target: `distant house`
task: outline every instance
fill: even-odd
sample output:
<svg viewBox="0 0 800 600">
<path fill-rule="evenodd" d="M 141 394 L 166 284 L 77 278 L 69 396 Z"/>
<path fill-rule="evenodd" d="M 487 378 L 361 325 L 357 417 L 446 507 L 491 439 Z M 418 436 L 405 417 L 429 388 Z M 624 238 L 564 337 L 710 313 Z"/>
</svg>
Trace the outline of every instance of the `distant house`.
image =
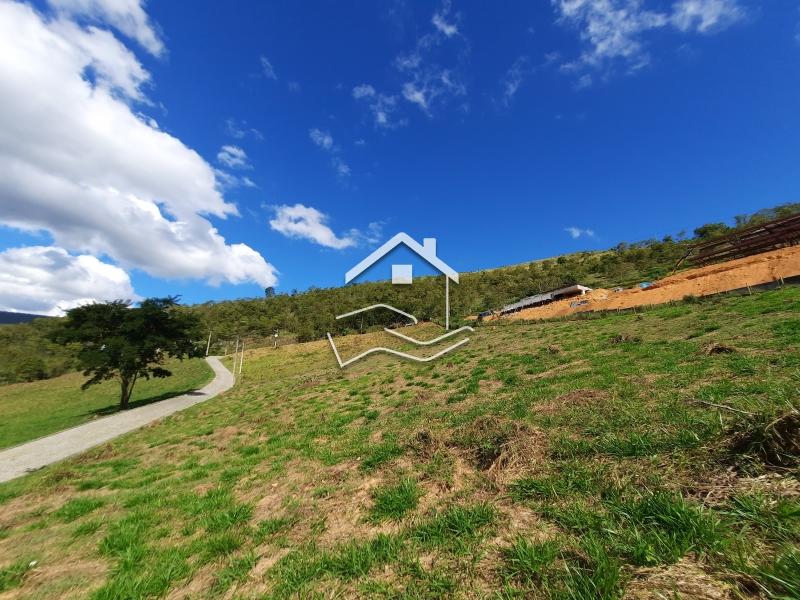
<svg viewBox="0 0 800 600">
<path fill-rule="evenodd" d="M 445 275 L 445 327 L 449 330 L 449 284 L 451 280 L 455 283 L 459 283 L 459 274 L 437 256 L 436 238 L 424 238 L 422 245 L 405 233 L 400 232 L 374 251 L 345 274 L 345 284 L 349 283 L 378 262 L 385 256 L 400 245 L 404 245 L 440 272 Z M 413 283 L 413 264 L 392 264 L 391 269 L 391 280 L 394 285 L 409 285 Z"/>
<path fill-rule="evenodd" d="M 501 315 L 512 313 L 527 308 L 539 306 L 550 303 L 557 300 L 584 295 L 593 289 L 586 286 L 576 284 L 547 292 L 523 298 L 516 302 L 505 306 L 499 311 Z"/>
</svg>

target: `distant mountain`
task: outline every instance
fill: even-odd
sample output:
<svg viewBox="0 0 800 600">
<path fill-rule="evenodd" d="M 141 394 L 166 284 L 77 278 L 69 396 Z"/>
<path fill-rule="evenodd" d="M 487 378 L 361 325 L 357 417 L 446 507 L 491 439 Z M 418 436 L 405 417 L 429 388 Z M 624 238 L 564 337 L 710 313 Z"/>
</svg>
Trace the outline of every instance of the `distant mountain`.
<svg viewBox="0 0 800 600">
<path fill-rule="evenodd" d="M 5 324 L 10 324 L 25 323 L 37 318 L 50 318 L 43 315 L 39 315 L 35 314 L 12 312 L 0 311 L 0 325 Z"/>
</svg>

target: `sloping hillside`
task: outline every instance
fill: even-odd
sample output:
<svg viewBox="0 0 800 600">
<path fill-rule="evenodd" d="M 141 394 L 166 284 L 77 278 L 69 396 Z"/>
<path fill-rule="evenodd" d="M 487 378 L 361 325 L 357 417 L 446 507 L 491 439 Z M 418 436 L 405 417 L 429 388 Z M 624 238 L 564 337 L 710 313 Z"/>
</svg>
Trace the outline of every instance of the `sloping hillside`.
<svg viewBox="0 0 800 600">
<path fill-rule="evenodd" d="M 77 371 L 60 376 L 41 381 L 0 386 L 0 449 L 12 446 L 63 430 L 93 419 L 113 414 L 119 410 L 119 385 L 117 381 L 107 381 L 83 391 L 80 387 L 87 378 Z M 213 378 L 213 372 L 205 361 L 199 358 L 182 361 L 170 360 L 163 365 L 173 373 L 172 377 L 142 380 L 137 383 L 131 399 L 131 408 L 199 389 Z"/>
<path fill-rule="evenodd" d="M 228 393 L 76 459 L 0 487 L 0 584 L 9 598 L 144 598 L 381 597 L 686 598 L 797 597 L 800 592 L 800 485 L 797 478 L 800 372 L 800 288 L 658 307 L 641 314 L 616 314 L 555 322 L 513 322 L 478 326 L 469 343 L 449 357 L 422 366 L 379 355 L 340 372 L 325 341 L 246 353 L 243 379 Z M 367 335 L 341 342 L 348 352 L 378 341 Z"/>
<path fill-rule="evenodd" d="M 42 315 L 14 312 L 0 311 L 0 325 L 5 324 L 9 324 L 26 323 L 38 318 L 42 318 Z"/>
<path fill-rule="evenodd" d="M 467 317 L 489 309 L 495 309 L 530 295 L 576 283 L 598 288 L 631 287 L 640 282 L 661 279 L 669 275 L 692 243 L 717 237 L 741 228 L 799 212 L 800 204 L 787 204 L 746 215 L 736 216 L 734 228 L 719 222 L 698 226 L 690 240 L 685 233 L 633 243 L 621 243 L 604 251 L 574 253 L 517 265 L 461 274 L 460 283 L 450 287 L 451 322 L 458 323 Z M 443 323 L 443 295 L 444 281 L 442 277 L 416 278 L 413 286 L 394 286 L 387 282 L 373 282 L 328 289 L 311 289 L 302 293 L 279 294 L 272 297 L 209 303 L 193 307 L 203 318 L 208 330 L 215 332 L 217 339 L 245 336 L 267 338 L 278 330 L 282 339 L 305 341 L 324 338 L 326 331 L 344 333 L 353 324 L 335 320 L 335 315 L 380 302 L 400 307 L 422 319 Z M 386 316 L 375 312 L 358 324 L 366 330 L 387 324 Z M 217 350 L 225 350 L 223 341 Z"/>
<path fill-rule="evenodd" d="M 241 299 L 181 307 L 195 312 L 203 319 L 205 330 L 212 333 L 212 351 L 222 353 L 231 348 L 236 338 L 248 338 L 248 344 L 272 345 L 274 332 L 278 332 L 280 344 L 324 339 L 326 332 L 344 334 L 356 327 L 364 331 L 375 331 L 391 323 L 395 315 L 378 311 L 365 315 L 357 321 L 336 321 L 335 315 L 377 303 L 387 303 L 404 309 L 422 319 L 443 324 L 443 279 L 439 277 L 419 277 L 413 286 L 394 286 L 387 282 L 373 282 L 328 289 L 313 288 L 304 292 L 285 293 L 263 298 Z M 578 282 L 596 288 L 630 287 L 639 282 L 660 279 L 670 274 L 691 243 L 716 237 L 747 226 L 800 212 L 800 204 L 786 204 L 747 215 L 736 216 L 734 228 L 721 223 L 711 223 L 697 227 L 691 240 L 683 234 L 629 244 L 621 243 L 605 251 L 583 252 L 536 260 L 526 263 L 461 274 L 460 284 L 450 286 L 451 323 L 457 325 L 468 324 L 467 317 L 488 309 L 495 309 L 526 296 Z M 60 375 L 75 367 L 74 349 L 60 347 L 48 340 L 49 332 L 59 324 L 59 319 L 38 319 L 34 322 L 0 327 L 0 384 L 32 381 Z"/>
</svg>

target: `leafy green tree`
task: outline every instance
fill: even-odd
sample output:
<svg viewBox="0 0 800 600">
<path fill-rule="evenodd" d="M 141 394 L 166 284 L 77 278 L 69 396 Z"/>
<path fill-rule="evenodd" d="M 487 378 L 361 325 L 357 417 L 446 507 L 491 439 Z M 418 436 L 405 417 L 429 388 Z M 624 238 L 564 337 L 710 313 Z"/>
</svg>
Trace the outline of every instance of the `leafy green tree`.
<svg viewBox="0 0 800 600">
<path fill-rule="evenodd" d="M 162 366 L 166 357 L 181 358 L 202 356 L 204 349 L 196 340 L 200 339 L 200 322 L 192 312 L 173 310 L 177 305 L 177 297 L 145 299 L 138 307 L 131 308 L 128 302 L 118 301 L 80 306 L 69 311 L 61 327 L 53 332 L 52 338 L 61 344 L 75 343 L 79 345 L 78 362 L 88 380 L 82 386 L 82 390 L 106 380 L 117 379 L 120 385 L 120 407 L 127 410 L 134 386 L 139 378 L 161 378 L 171 376 L 171 372 Z"/>
<path fill-rule="evenodd" d="M 708 240 L 722 236 L 730 232 L 730 228 L 723 223 L 710 223 L 699 227 L 694 230 L 695 237 L 704 240 Z"/>
</svg>

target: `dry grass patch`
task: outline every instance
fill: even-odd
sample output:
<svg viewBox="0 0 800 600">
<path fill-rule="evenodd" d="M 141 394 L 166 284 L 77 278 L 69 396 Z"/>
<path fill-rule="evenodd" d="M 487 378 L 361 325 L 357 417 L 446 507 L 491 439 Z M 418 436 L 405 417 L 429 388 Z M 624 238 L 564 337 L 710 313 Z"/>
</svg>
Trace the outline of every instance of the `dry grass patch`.
<svg viewBox="0 0 800 600">
<path fill-rule="evenodd" d="M 547 443 L 546 435 L 541 431 L 532 427 L 525 423 L 504 418 L 484 415 L 456 429 L 451 438 L 450 443 L 466 452 L 469 458 L 476 468 L 486 474 L 491 481 L 500 484 L 508 483 L 533 468 L 544 459 Z"/>
<path fill-rule="evenodd" d="M 734 600 L 740 597 L 734 590 L 732 586 L 718 579 L 708 572 L 705 567 L 690 557 L 685 557 L 675 564 L 665 567 L 643 568 L 636 571 L 632 580 L 628 585 L 623 596 L 623 600 L 670 600 L 677 597 L 683 600 Z"/>
<path fill-rule="evenodd" d="M 610 394 L 602 390 L 592 389 L 579 389 L 561 395 L 550 401 L 535 404 L 533 408 L 537 413 L 546 415 L 560 412 L 567 409 L 588 407 L 608 399 Z"/>
</svg>

